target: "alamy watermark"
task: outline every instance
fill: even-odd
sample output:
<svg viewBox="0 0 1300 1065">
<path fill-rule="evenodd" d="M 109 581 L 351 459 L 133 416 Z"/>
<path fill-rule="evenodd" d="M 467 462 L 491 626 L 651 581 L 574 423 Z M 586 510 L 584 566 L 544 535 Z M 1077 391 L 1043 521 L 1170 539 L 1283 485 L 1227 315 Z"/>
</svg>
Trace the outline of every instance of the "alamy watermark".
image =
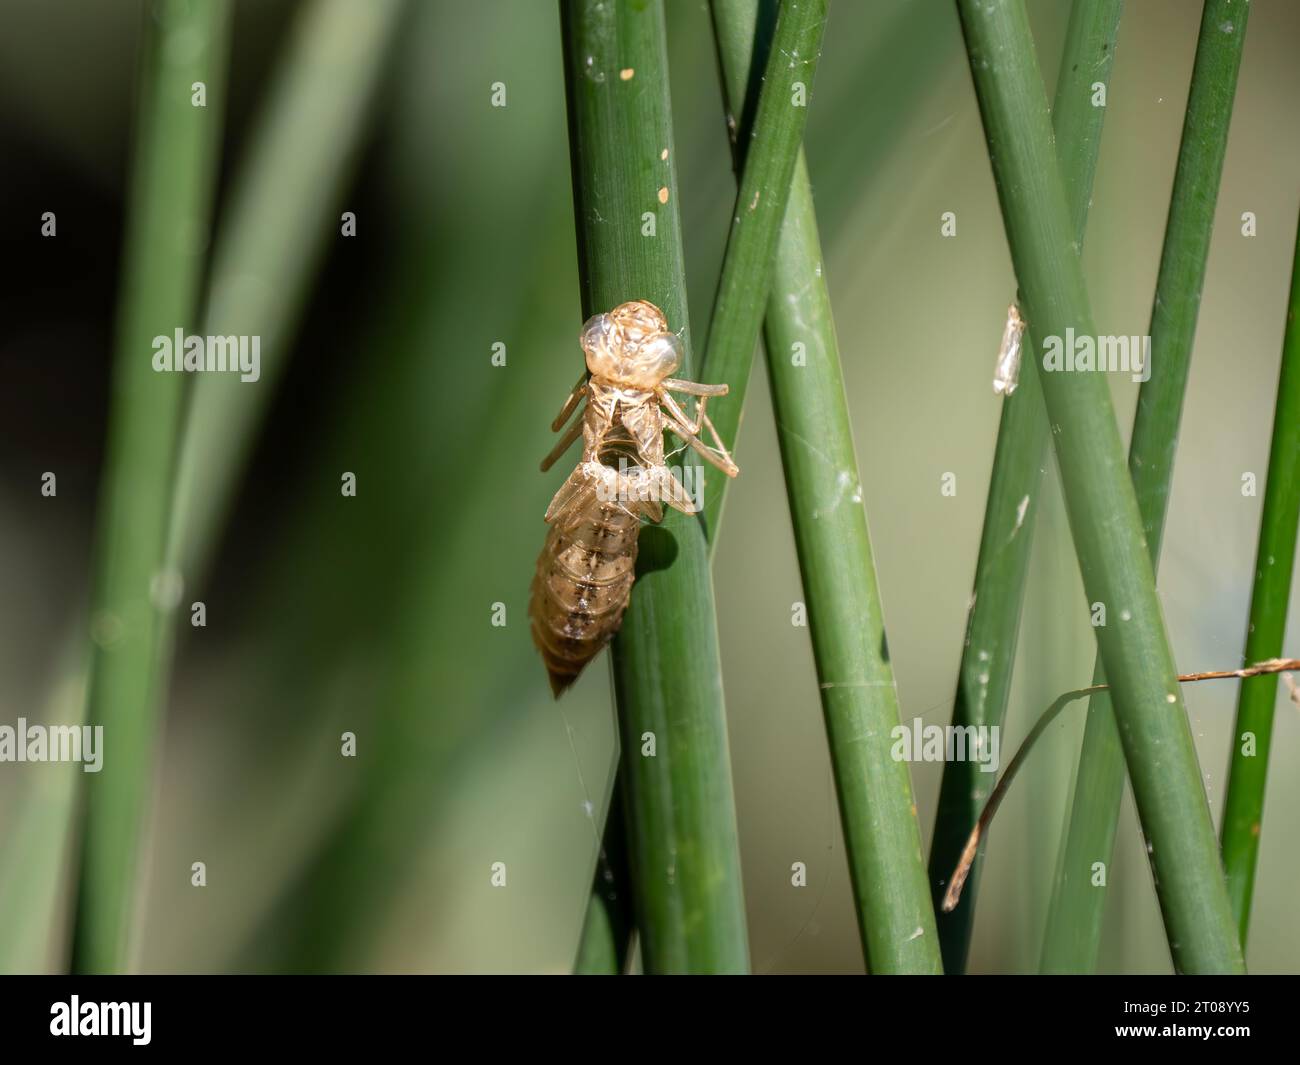
<svg viewBox="0 0 1300 1065">
<path fill-rule="evenodd" d="M 1151 376 L 1151 336 L 1076 336 L 1072 327 L 1068 327 L 1064 338 L 1052 335 L 1043 338 L 1042 368 L 1048 372 L 1128 372 L 1134 382 L 1147 382 Z"/>
<path fill-rule="evenodd" d="M 655 501 L 674 506 L 675 501 L 691 500 L 696 511 L 703 510 L 704 470 L 699 466 L 638 465 L 621 456 L 617 468 L 597 462 L 584 463 L 582 468 L 587 476 L 596 482 L 596 497 L 601 503 Z"/>
<path fill-rule="evenodd" d="M 29 724 L 25 718 L 19 717 L 16 725 L 0 725 L 0 762 L 81 762 L 84 773 L 99 772 L 102 767 L 103 753 L 103 726 L 75 725 L 51 725 Z"/>
<path fill-rule="evenodd" d="M 925 725 L 921 718 L 914 718 L 910 725 L 900 724 L 891 729 L 892 746 L 891 755 L 895 761 L 915 762 L 970 761 L 978 764 L 981 772 L 996 773 L 1000 766 L 1000 727 L 996 725 L 943 726 L 935 724 Z"/>
<path fill-rule="evenodd" d="M 256 382 L 260 376 L 260 336 L 232 335 L 187 335 L 178 327 L 171 337 L 163 335 L 155 336 L 152 341 L 153 352 L 152 365 L 156 372 L 224 372 L 239 373 L 241 382 Z"/>
<path fill-rule="evenodd" d="M 148 1045 L 151 1041 L 151 1002 L 118 1002 L 82 1001 L 78 995 L 72 995 L 68 1001 L 56 1001 L 51 1005 L 49 1031 L 51 1036 L 96 1036 L 129 1037 L 134 1045 Z"/>
</svg>

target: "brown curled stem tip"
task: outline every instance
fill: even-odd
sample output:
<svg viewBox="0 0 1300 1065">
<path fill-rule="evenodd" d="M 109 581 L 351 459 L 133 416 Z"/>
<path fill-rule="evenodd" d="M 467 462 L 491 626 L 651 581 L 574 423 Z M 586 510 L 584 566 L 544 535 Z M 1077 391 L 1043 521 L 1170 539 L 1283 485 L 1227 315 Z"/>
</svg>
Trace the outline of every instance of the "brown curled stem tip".
<svg viewBox="0 0 1300 1065">
<path fill-rule="evenodd" d="M 974 863 L 981 840 L 1017 772 L 1036 741 L 1066 705 L 1080 698 L 1108 689 L 1110 685 L 1100 684 L 1064 693 L 1053 702 L 1034 725 L 992 791 L 972 830 L 950 879 L 941 907 L 942 912 L 951 912 L 956 908 Z M 1300 671 L 1300 659 L 1273 658 L 1238 669 L 1199 672 L 1179 675 L 1177 680 L 1181 683 L 1234 678 L 1246 679 L 1257 676 Z"/>
</svg>

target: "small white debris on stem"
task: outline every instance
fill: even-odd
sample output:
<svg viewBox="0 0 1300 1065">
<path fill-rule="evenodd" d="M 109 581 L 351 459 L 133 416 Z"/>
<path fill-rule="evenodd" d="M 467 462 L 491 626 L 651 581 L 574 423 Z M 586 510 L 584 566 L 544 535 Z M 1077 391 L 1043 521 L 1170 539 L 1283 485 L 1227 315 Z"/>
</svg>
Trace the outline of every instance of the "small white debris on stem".
<svg viewBox="0 0 1300 1065">
<path fill-rule="evenodd" d="M 1018 531 L 1022 526 L 1026 515 L 1030 500 L 1030 496 L 1026 495 L 1018 505 L 1017 510 L 1016 524 L 1015 529 Z"/>
<path fill-rule="evenodd" d="M 1008 308 L 1007 317 L 996 362 L 993 389 L 997 395 L 1009 395 L 1017 388 L 1021 359 L 1023 335 L 1027 326 L 1019 311 L 1017 305 L 1013 302 Z"/>
</svg>

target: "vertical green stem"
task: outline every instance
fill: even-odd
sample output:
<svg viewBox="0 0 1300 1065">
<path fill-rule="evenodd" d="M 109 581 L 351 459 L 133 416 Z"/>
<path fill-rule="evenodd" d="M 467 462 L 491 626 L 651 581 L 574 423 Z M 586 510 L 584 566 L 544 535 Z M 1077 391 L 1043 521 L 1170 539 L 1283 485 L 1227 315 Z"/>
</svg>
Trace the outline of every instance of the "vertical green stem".
<svg viewBox="0 0 1300 1065">
<path fill-rule="evenodd" d="M 357 147 L 403 11 L 405 0 L 313 0 L 299 8 L 247 146 L 231 184 L 231 194 L 217 230 L 204 317 L 206 333 L 259 336 L 261 377 L 251 385 L 234 376 L 202 375 L 194 383 L 178 456 L 169 557 L 191 587 L 202 580 L 244 465 L 289 361 L 293 337 L 319 266 L 339 230 L 338 213 L 357 158 Z"/>
<path fill-rule="evenodd" d="M 1042 472 L 1047 460 L 1048 424 L 1037 374 L 1025 368 L 1018 388 L 1003 402 L 953 714 L 954 727 L 1003 726 L 1009 694 Z M 1106 108 L 1094 106 L 1095 84 L 1109 82 L 1123 0 L 1076 0 L 1072 5 L 1051 118 L 1076 240 L 1082 248 Z M 973 760 L 945 762 L 928 871 L 936 908 L 994 782 Z M 966 967 L 985 837 L 957 908 L 937 915 L 946 973 L 961 973 Z M 1038 350 L 1032 321 L 1025 341 L 1028 351 Z"/>
<path fill-rule="evenodd" d="M 771 287 L 766 308 L 765 343 L 779 438 L 861 937 L 868 965 L 873 973 L 940 971 L 933 910 L 928 899 L 910 776 L 906 763 L 891 758 L 892 730 L 900 721 L 885 632 L 809 177 L 800 151 L 773 261 Z M 754 102 L 745 95 L 767 53 L 782 56 L 780 27 L 774 38 L 760 30 L 757 0 L 714 0 L 712 7 L 729 113 L 735 117 Z M 742 137 L 737 161 L 748 175 L 749 166 Z"/>
<path fill-rule="evenodd" d="M 622 740 L 621 778 L 625 790 L 629 859 L 646 972 L 742 972 L 748 969 L 748 948 L 712 586 L 703 523 L 672 511 L 662 524 L 642 529 L 636 586 L 613 651 Z M 694 368 L 687 317 L 662 3 L 597 0 L 562 0 L 578 246 L 585 313 L 606 310 L 628 299 L 648 299 L 660 307 L 683 341 L 682 375 L 690 377 Z"/>
<path fill-rule="evenodd" d="M 704 380 L 729 383 L 729 396 L 709 411 L 721 440 L 734 442 L 762 319 L 764 298 L 771 282 L 772 264 L 795 163 L 798 157 L 826 16 L 826 0 L 790 0 L 782 6 L 777 28 L 778 48 L 773 50 L 764 83 L 770 87 L 756 102 L 757 114 L 743 137 L 749 152 L 733 216 L 709 332 Z M 712 475 L 706 480 L 704 516 L 711 548 L 717 543 L 716 530 L 729 478 Z M 579 954 L 588 952 L 587 932 L 603 928 L 598 915 L 589 911 Z M 592 906 L 603 905 L 593 897 Z"/>
<path fill-rule="evenodd" d="M 621 791 L 616 780 L 595 869 L 590 901 L 587 908 L 574 970 L 576 975 L 618 975 L 625 971 L 634 925 L 629 871 L 627 867 L 625 817 Z"/>
<path fill-rule="evenodd" d="M 1113 693 L 1115 710 L 1176 969 L 1192 972 L 1240 972 L 1244 970 L 1194 746 L 1155 587 L 1154 576 L 1105 378 L 1096 372 L 1059 370 L 1035 356 L 1053 435 L 1074 543 L 1089 601 L 1105 603 L 1111 622 L 1094 630 Z M 957 0 L 1009 244 L 1028 319 L 1039 339 L 1095 336 L 1063 182 L 1054 149 L 1047 102 L 1038 71 L 1027 17 L 1022 0 Z"/>
<path fill-rule="evenodd" d="M 1208 0 L 1204 7 L 1151 317 L 1150 378 L 1140 390 L 1129 457 L 1129 468 L 1153 570 L 1158 562 L 1192 349 L 1247 20 L 1248 0 Z M 1124 783 L 1123 750 L 1112 707 L 1113 698 L 1102 694 L 1090 702 L 1070 818 L 1050 906 L 1042 958 L 1045 971 L 1090 972 L 1095 966 L 1099 947 L 1106 890 L 1095 870 L 1110 867 Z M 1104 679 L 1099 665 L 1094 678 Z"/>
<path fill-rule="evenodd" d="M 1248 663 L 1281 656 L 1297 541 L 1297 524 L 1300 519 L 1300 234 L 1298 230 L 1260 531 L 1244 661 Z M 1278 678 L 1271 674 L 1240 686 L 1222 828 L 1222 853 L 1229 891 L 1244 951 L 1246 946 L 1261 827 L 1272 726 Z"/>
<path fill-rule="evenodd" d="M 99 514 L 87 721 L 103 728 L 103 769 L 86 778 L 86 808 L 73 958 L 74 967 L 81 972 L 118 972 L 130 966 L 132 911 L 157 742 L 160 652 L 166 613 L 176 605 L 163 562 L 182 395 L 182 375 L 154 370 L 154 337 L 172 339 L 176 330 L 194 328 L 221 125 L 221 86 L 231 7 L 223 0 L 159 0 L 146 22 L 110 407 L 109 434 Z"/>
<path fill-rule="evenodd" d="M 743 93 L 731 108 L 733 136 L 737 137 L 738 161 L 743 167 L 707 340 L 702 374 L 707 382 L 729 384 L 729 396 L 711 415 L 720 438 L 731 448 L 735 446 L 748 383 L 775 266 L 775 257 L 807 117 L 827 14 L 827 0 L 784 0 L 780 7 L 751 124 L 743 124 L 735 104 L 745 100 Z M 716 478 L 705 494 L 705 520 L 711 547 L 715 547 L 728 478 Z"/>
</svg>

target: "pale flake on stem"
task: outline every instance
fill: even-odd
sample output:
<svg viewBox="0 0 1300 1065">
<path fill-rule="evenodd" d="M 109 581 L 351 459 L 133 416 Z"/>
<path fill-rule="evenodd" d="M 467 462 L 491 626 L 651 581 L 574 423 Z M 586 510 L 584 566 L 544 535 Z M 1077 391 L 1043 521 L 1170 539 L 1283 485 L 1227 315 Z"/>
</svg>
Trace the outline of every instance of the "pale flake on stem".
<svg viewBox="0 0 1300 1065">
<path fill-rule="evenodd" d="M 1022 339 L 1027 325 L 1019 312 L 1017 304 L 1013 301 L 1008 308 L 1007 317 L 996 362 L 993 389 L 996 394 L 1009 396 L 1017 388 L 1022 352 Z"/>
</svg>

